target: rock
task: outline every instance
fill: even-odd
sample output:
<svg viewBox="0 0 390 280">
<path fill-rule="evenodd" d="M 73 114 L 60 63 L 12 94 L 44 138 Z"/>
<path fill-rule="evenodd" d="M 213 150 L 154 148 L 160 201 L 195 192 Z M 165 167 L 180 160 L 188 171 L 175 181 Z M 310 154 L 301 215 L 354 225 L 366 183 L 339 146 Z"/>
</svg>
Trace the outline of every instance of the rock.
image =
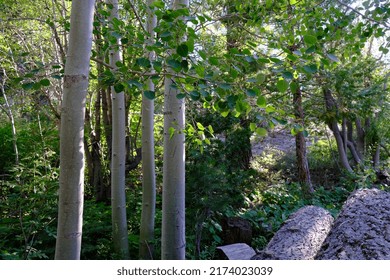
<svg viewBox="0 0 390 280">
<path fill-rule="evenodd" d="M 353 193 L 344 204 L 340 213 L 331 231 L 325 241 L 316 258 L 320 260 L 390 260 L 390 193 L 385 192 L 377 189 L 360 189 Z"/>
<path fill-rule="evenodd" d="M 320 207 L 314 206 L 305 206 L 290 216 L 288 219 L 276 233 L 264 250 L 253 257 L 251 259 L 266 260 L 311 260 L 315 257 L 331 228 L 334 219 L 328 211 Z"/>
</svg>

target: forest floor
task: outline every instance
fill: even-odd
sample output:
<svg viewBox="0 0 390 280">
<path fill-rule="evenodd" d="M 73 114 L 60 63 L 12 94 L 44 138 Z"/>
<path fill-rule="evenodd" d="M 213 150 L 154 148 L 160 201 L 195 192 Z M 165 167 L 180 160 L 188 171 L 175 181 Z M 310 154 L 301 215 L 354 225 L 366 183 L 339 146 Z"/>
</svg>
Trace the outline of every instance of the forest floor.
<svg viewBox="0 0 390 280">
<path fill-rule="evenodd" d="M 272 153 L 277 152 L 287 154 L 295 151 L 295 139 L 289 131 L 278 129 L 280 130 L 275 130 L 271 132 L 263 138 L 257 138 L 253 139 L 252 146 L 252 152 L 254 156 L 259 155 L 263 153 Z"/>
</svg>

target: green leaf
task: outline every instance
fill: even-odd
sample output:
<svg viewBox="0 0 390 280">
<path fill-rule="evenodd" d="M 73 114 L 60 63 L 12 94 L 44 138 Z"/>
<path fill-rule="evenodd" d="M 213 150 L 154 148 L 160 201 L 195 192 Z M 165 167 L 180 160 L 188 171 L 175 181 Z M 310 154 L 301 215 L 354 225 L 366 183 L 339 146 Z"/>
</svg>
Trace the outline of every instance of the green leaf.
<svg viewBox="0 0 390 280">
<path fill-rule="evenodd" d="M 206 52 L 205 52 L 201 50 L 199 50 L 198 53 L 200 57 L 204 60 L 208 59 L 207 58 L 207 56 Z"/>
<path fill-rule="evenodd" d="M 280 90 L 278 91 L 282 93 L 286 92 L 289 86 L 289 84 L 286 80 L 282 79 L 283 80 L 279 80 L 276 85 L 278 90 Z"/>
<path fill-rule="evenodd" d="M 133 87 L 134 86 L 138 88 L 142 88 L 143 86 L 143 84 L 136 80 L 132 79 L 130 80 L 128 80 L 127 83 L 129 87 Z"/>
<path fill-rule="evenodd" d="M 307 34 L 303 36 L 303 37 L 305 44 L 310 45 L 308 46 L 315 45 L 317 42 L 317 38 L 314 36 Z"/>
<path fill-rule="evenodd" d="M 277 58 L 270 58 L 271 61 L 278 65 L 284 64 L 283 63 L 283 61 Z"/>
<path fill-rule="evenodd" d="M 261 57 L 256 60 L 260 63 L 268 63 L 271 61 L 267 58 L 265 58 Z"/>
<path fill-rule="evenodd" d="M 246 113 L 248 109 L 249 108 L 250 108 L 249 104 L 247 102 L 240 100 L 239 99 L 236 103 L 235 108 L 237 111 L 237 112 L 242 113 Z"/>
<path fill-rule="evenodd" d="M 317 72 L 317 65 L 313 64 L 309 64 L 311 65 L 305 65 L 303 68 L 304 71 L 309 74 L 313 74 Z"/>
<path fill-rule="evenodd" d="M 263 74 L 261 73 L 256 76 L 256 81 L 258 84 L 262 84 L 266 79 L 266 76 Z"/>
<path fill-rule="evenodd" d="M 32 89 L 35 83 L 31 82 L 26 83 L 22 84 L 22 88 L 25 90 L 27 90 Z"/>
<path fill-rule="evenodd" d="M 203 125 L 201 123 L 197 122 L 196 124 L 198 129 L 202 131 L 206 130 L 205 129 Z"/>
<path fill-rule="evenodd" d="M 178 99 L 182 99 L 186 97 L 186 94 L 184 93 L 180 93 L 176 95 L 177 100 Z"/>
<path fill-rule="evenodd" d="M 165 31 L 163 32 L 159 35 L 161 39 L 162 38 L 168 38 L 172 36 L 172 33 L 169 31 Z"/>
<path fill-rule="evenodd" d="M 160 0 L 156 0 L 158 1 L 154 1 L 152 4 L 152 7 L 154 7 L 162 9 L 166 6 L 165 5 L 164 1 Z"/>
<path fill-rule="evenodd" d="M 141 58 L 136 59 L 136 64 L 142 67 L 149 68 L 151 67 L 151 64 L 149 59 L 143 57 Z"/>
<path fill-rule="evenodd" d="M 258 94 L 258 90 L 256 89 L 246 89 L 246 94 L 251 97 L 253 97 L 257 95 Z"/>
<path fill-rule="evenodd" d="M 50 86 L 51 83 L 49 79 L 44 79 L 40 81 L 40 84 L 43 86 Z"/>
<path fill-rule="evenodd" d="M 200 95 L 199 91 L 191 91 L 189 94 L 191 99 L 194 101 L 198 101 L 200 99 Z"/>
<path fill-rule="evenodd" d="M 255 130 L 256 134 L 258 134 L 260 136 L 266 136 L 267 134 L 267 130 L 263 128 L 258 128 Z"/>
<path fill-rule="evenodd" d="M 250 129 L 251 131 L 255 131 L 256 129 L 256 123 L 250 123 Z"/>
<path fill-rule="evenodd" d="M 298 89 L 299 85 L 295 82 L 291 82 L 290 85 L 290 89 L 292 93 L 296 93 L 296 92 Z"/>
<path fill-rule="evenodd" d="M 221 115 L 224 117 L 227 117 L 229 114 L 229 110 L 227 110 L 222 112 L 221 111 Z"/>
<path fill-rule="evenodd" d="M 183 43 L 179 45 L 176 49 L 176 53 L 183 57 L 187 57 L 189 53 L 189 49 L 186 43 Z"/>
<path fill-rule="evenodd" d="M 171 140 L 174 135 L 175 133 L 175 128 L 171 127 L 169 127 L 169 137 Z"/>
<path fill-rule="evenodd" d="M 154 100 L 155 98 L 155 91 L 145 90 L 144 93 L 145 97 L 146 97 L 151 100 Z"/>
<path fill-rule="evenodd" d="M 219 59 L 216 57 L 210 57 L 209 59 L 209 63 L 216 66 L 219 65 Z"/>
<path fill-rule="evenodd" d="M 266 106 L 266 113 L 271 113 L 276 111 L 276 108 L 274 106 L 270 105 Z"/>
<path fill-rule="evenodd" d="M 62 79 L 62 76 L 58 75 L 51 75 L 51 77 L 58 80 Z"/>
<path fill-rule="evenodd" d="M 312 46 L 308 48 L 305 52 L 306 54 L 310 54 L 316 52 L 317 49 L 316 46 Z"/>
<path fill-rule="evenodd" d="M 233 87 L 229 84 L 225 83 L 221 83 L 219 86 L 219 88 L 226 90 L 229 90 Z"/>
<path fill-rule="evenodd" d="M 245 60 L 250 63 L 255 61 L 255 59 L 251 56 L 245 56 Z"/>
<path fill-rule="evenodd" d="M 284 119 L 274 118 L 275 121 L 282 125 L 286 125 L 288 122 L 288 121 Z"/>
<path fill-rule="evenodd" d="M 265 108 L 266 106 L 266 100 L 264 96 L 259 96 L 256 103 L 257 103 L 257 105 L 261 108 Z"/>
<path fill-rule="evenodd" d="M 116 93 L 119 93 L 124 91 L 124 85 L 120 83 L 114 85 L 114 89 Z"/>
<path fill-rule="evenodd" d="M 284 71 L 283 73 L 282 71 L 282 75 L 285 79 L 289 80 L 292 80 L 293 78 L 293 73 L 292 73 L 288 71 Z"/>
<path fill-rule="evenodd" d="M 161 72 L 162 70 L 162 65 L 161 61 L 153 61 L 153 69 L 157 71 L 157 72 Z"/>
<path fill-rule="evenodd" d="M 167 63 L 174 71 L 179 72 L 182 68 L 182 66 L 181 61 L 179 61 L 175 59 L 169 59 L 167 62 Z"/>
</svg>

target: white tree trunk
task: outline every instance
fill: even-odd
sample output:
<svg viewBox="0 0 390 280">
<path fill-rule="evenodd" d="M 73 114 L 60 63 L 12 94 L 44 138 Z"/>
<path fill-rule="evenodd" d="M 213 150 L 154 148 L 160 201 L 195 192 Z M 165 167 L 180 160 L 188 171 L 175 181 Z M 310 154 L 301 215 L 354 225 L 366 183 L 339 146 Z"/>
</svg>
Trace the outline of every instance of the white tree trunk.
<svg viewBox="0 0 390 280">
<path fill-rule="evenodd" d="M 140 259 L 153 259 L 153 247 L 155 215 L 156 191 L 155 168 L 154 137 L 154 100 L 149 99 L 145 96 L 143 96 L 142 101 L 142 165 L 143 183 L 142 208 L 140 232 L 140 238 L 139 255 Z M 157 18 L 152 9 L 148 8 L 147 13 L 147 29 L 150 38 L 148 44 L 153 45 L 155 34 L 154 29 L 157 24 Z M 155 87 L 152 79 L 148 79 L 148 90 L 154 91 Z M 148 56 L 151 63 L 155 57 L 155 52 L 149 52 Z M 155 0 L 147 0 L 147 6 L 150 7 Z"/>
<path fill-rule="evenodd" d="M 13 113 L 6 94 L 5 91 L 5 85 L 6 73 L 4 69 L 3 68 L 2 79 L 0 75 L 0 80 L 1 84 L 0 85 L 2 94 L 5 101 L 5 104 L 6 108 L 4 108 L 0 103 L 0 106 L 5 112 L 9 118 L 11 123 L 13 142 L 13 147 L 15 155 L 15 164 L 18 165 L 19 163 L 19 155 L 17 143 L 17 136 L 15 122 Z"/>
<path fill-rule="evenodd" d="M 84 179 L 84 130 L 85 104 L 88 87 L 89 66 L 92 42 L 92 26 L 94 10 L 94 0 L 73 0 L 71 12 L 71 25 L 69 39 L 69 48 L 65 68 L 61 120 L 60 143 L 60 171 L 59 208 L 55 259 L 70 259 L 75 260 L 80 259 L 83 213 Z"/>
<path fill-rule="evenodd" d="M 185 259 L 185 248 L 186 244 L 185 237 L 185 137 L 184 133 L 185 125 L 185 100 L 177 98 L 178 90 L 171 87 L 173 81 L 173 77 L 166 77 L 164 88 L 164 145 L 163 168 L 163 181 L 162 222 L 162 259 L 176 259 L 180 260 Z M 189 0 L 174 0 L 173 5 L 173 10 L 189 6 Z M 174 128 L 174 134 L 171 133 Z"/>
<path fill-rule="evenodd" d="M 125 181 L 125 170 L 126 148 L 125 138 L 126 134 L 125 115 L 125 103 L 124 92 L 116 93 L 113 87 L 111 87 L 112 107 L 112 150 L 111 173 L 111 194 L 113 238 L 114 251 L 123 259 L 129 259 L 128 234 L 127 229 L 126 206 Z M 110 64 L 114 70 L 117 68 L 116 63 L 121 60 L 120 41 L 118 38 L 117 43 L 110 46 L 109 59 L 110 57 Z M 118 0 L 107 0 L 107 3 L 112 5 L 113 7 L 110 12 L 110 21 L 114 18 L 118 18 Z"/>
</svg>

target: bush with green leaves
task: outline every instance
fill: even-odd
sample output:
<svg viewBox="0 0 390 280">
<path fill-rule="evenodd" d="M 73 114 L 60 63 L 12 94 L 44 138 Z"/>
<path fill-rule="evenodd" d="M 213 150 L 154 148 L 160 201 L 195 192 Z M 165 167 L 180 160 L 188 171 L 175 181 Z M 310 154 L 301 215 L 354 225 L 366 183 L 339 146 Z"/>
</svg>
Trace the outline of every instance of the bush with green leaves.
<svg viewBox="0 0 390 280">
<path fill-rule="evenodd" d="M 19 152 L 19 165 L 15 164 L 13 156 L 4 160 L 7 176 L 3 176 L 0 181 L 0 221 L 0 258 L 7 259 L 47 259 L 53 258 L 54 254 L 57 211 L 57 195 L 59 171 L 58 162 L 58 141 L 56 135 L 56 128 L 47 124 L 44 129 L 36 122 L 30 123 L 21 123 L 18 127 L 17 141 Z M 10 136 L 7 126 L 0 128 L 0 137 L 7 139 L 2 145 L 10 144 Z"/>
</svg>

